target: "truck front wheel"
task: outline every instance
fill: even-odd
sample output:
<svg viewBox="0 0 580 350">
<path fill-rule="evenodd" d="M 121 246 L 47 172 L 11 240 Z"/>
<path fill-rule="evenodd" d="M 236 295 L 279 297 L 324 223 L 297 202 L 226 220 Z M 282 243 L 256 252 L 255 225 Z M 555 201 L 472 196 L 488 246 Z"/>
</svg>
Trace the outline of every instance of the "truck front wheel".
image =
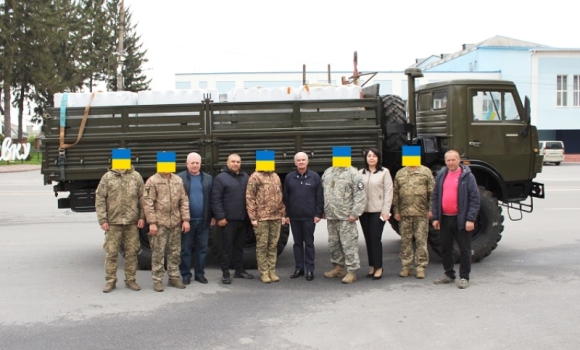
<svg viewBox="0 0 580 350">
<path fill-rule="evenodd" d="M 477 262 L 490 255 L 493 250 L 498 246 L 504 228 L 503 224 L 504 218 L 502 214 L 502 209 L 498 204 L 498 202 L 491 192 L 480 186 L 479 188 L 480 200 L 480 209 L 476 220 L 474 232 L 472 234 L 472 261 Z M 440 231 L 436 230 L 431 227 L 429 234 L 429 243 L 432 249 L 441 257 L 441 252 L 440 243 L 441 245 Z M 457 244 L 455 242 L 454 247 L 454 259 L 458 264 L 460 256 Z"/>
</svg>

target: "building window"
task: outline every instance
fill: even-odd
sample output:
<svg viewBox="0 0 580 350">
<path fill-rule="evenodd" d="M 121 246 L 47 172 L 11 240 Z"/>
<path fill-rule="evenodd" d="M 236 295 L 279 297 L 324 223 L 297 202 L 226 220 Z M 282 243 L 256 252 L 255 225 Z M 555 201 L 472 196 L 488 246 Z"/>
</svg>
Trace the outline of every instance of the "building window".
<svg viewBox="0 0 580 350">
<path fill-rule="evenodd" d="M 563 107 L 567 106 L 567 75 L 558 75 L 557 78 L 557 106 L 559 107 Z"/>
<path fill-rule="evenodd" d="M 199 81 L 198 85 L 200 89 L 206 89 L 207 87 L 207 81 Z"/>
<path fill-rule="evenodd" d="M 175 85 L 176 89 L 191 89 L 191 82 L 176 82 Z"/>
<path fill-rule="evenodd" d="M 580 75 L 574 75 L 573 78 L 573 106 L 576 107 L 580 107 Z"/>
</svg>

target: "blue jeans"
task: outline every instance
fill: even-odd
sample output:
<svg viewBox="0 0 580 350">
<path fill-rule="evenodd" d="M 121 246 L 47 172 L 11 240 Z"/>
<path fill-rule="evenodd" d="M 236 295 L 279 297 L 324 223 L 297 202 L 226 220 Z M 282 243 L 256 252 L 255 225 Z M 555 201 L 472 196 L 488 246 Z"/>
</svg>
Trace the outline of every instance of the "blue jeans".
<svg viewBox="0 0 580 350">
<path fill-rule="evenodd" d="M 181 262 L 179 266 L 182 278 L 192 278 L 191 267 L 192 255 L 196 256 L 194 266 L 195 277 L 203 277 L 208 249 L 208 245 L 209 227 L 204 227 L 203 220 L 192 220 L 190 223 L 190 231 L 182 235 L 181 240 Z"/>
</svg>

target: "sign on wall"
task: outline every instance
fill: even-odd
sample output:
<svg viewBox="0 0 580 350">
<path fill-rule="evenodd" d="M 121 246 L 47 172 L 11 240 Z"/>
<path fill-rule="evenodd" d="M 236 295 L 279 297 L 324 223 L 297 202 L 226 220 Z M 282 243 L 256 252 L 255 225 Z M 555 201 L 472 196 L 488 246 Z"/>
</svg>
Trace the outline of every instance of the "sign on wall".
<svg viewBox="0 0 580 350">
<path fill-rule="evenodd" d="M 24 143 L 12 144 L 12 138 L 6 138 L 2 143 L 0 154 L 0 161 L 4 161 L 25 160 L 29 156 L 31 148 L 31 143 Z"/>
</svg>

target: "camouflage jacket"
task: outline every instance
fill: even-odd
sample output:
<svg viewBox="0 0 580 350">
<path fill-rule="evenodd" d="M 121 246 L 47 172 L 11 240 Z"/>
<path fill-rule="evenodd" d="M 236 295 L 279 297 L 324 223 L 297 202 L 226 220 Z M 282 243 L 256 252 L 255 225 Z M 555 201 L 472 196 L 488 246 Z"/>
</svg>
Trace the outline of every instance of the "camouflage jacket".
<svg viewBox="0 0 580 350">
<path fill-rule="evenodd" d="M 275 172 L 267 172 L 255 171 L 249 178 L 246 190 L 246 204 L 248 215 L 251 221 L 256 220 L 260 221 L 281 219 L 285 217 L 285 207 L 282 200 L 282 190 L 280 178 Z"/>
<path fill-rule="evenodd" d="M 145 218 L 141 204 L 141 200 L 143 185 L 143 180 L 140 174 L 132 168 L 122 173 L 117 170 L 110 170 L 102 176 L 96 192 L 96 198 L 95 203 L 98 221 L 101 226 L 104 223 L 123 225 L 136 224 L 138 220 Z"/>
<path fill-rule="evenodd" d="M 431 198 L 434 185 L 434 178 L 430 169 L 422 165 L 413 169 L 406 167 L 399 170 L 395 176 L 393 190 L 393 205 L 394 213 L 403 216 L 426 216 L 431 210 Z"/>
<path fill-rule="evenodd" d="M 363 213 L 366 202 L 366 198 L 362 176 L 355 167 L 342 168 L 344 167 L 331 167 L 326 170 L 322 177 L 322 181 L 324 197 L 324 207 L 326 219 L 335 220 L 347 220 L 351 217 L 357 218 Z"/>
<path fill-rule="evenodd" d="M 180 177 L 172 173 L 169 179 L 164 178 L 161 174 L 157 173 L 148 179 L 145 184 L 142 202 L 146 218 L 148 223 L 171 228 L 180 226 L 184 222 L 190 220 L 189 205 L 189 201 L 184 189 L 183 183 Z"/>
</svg>

